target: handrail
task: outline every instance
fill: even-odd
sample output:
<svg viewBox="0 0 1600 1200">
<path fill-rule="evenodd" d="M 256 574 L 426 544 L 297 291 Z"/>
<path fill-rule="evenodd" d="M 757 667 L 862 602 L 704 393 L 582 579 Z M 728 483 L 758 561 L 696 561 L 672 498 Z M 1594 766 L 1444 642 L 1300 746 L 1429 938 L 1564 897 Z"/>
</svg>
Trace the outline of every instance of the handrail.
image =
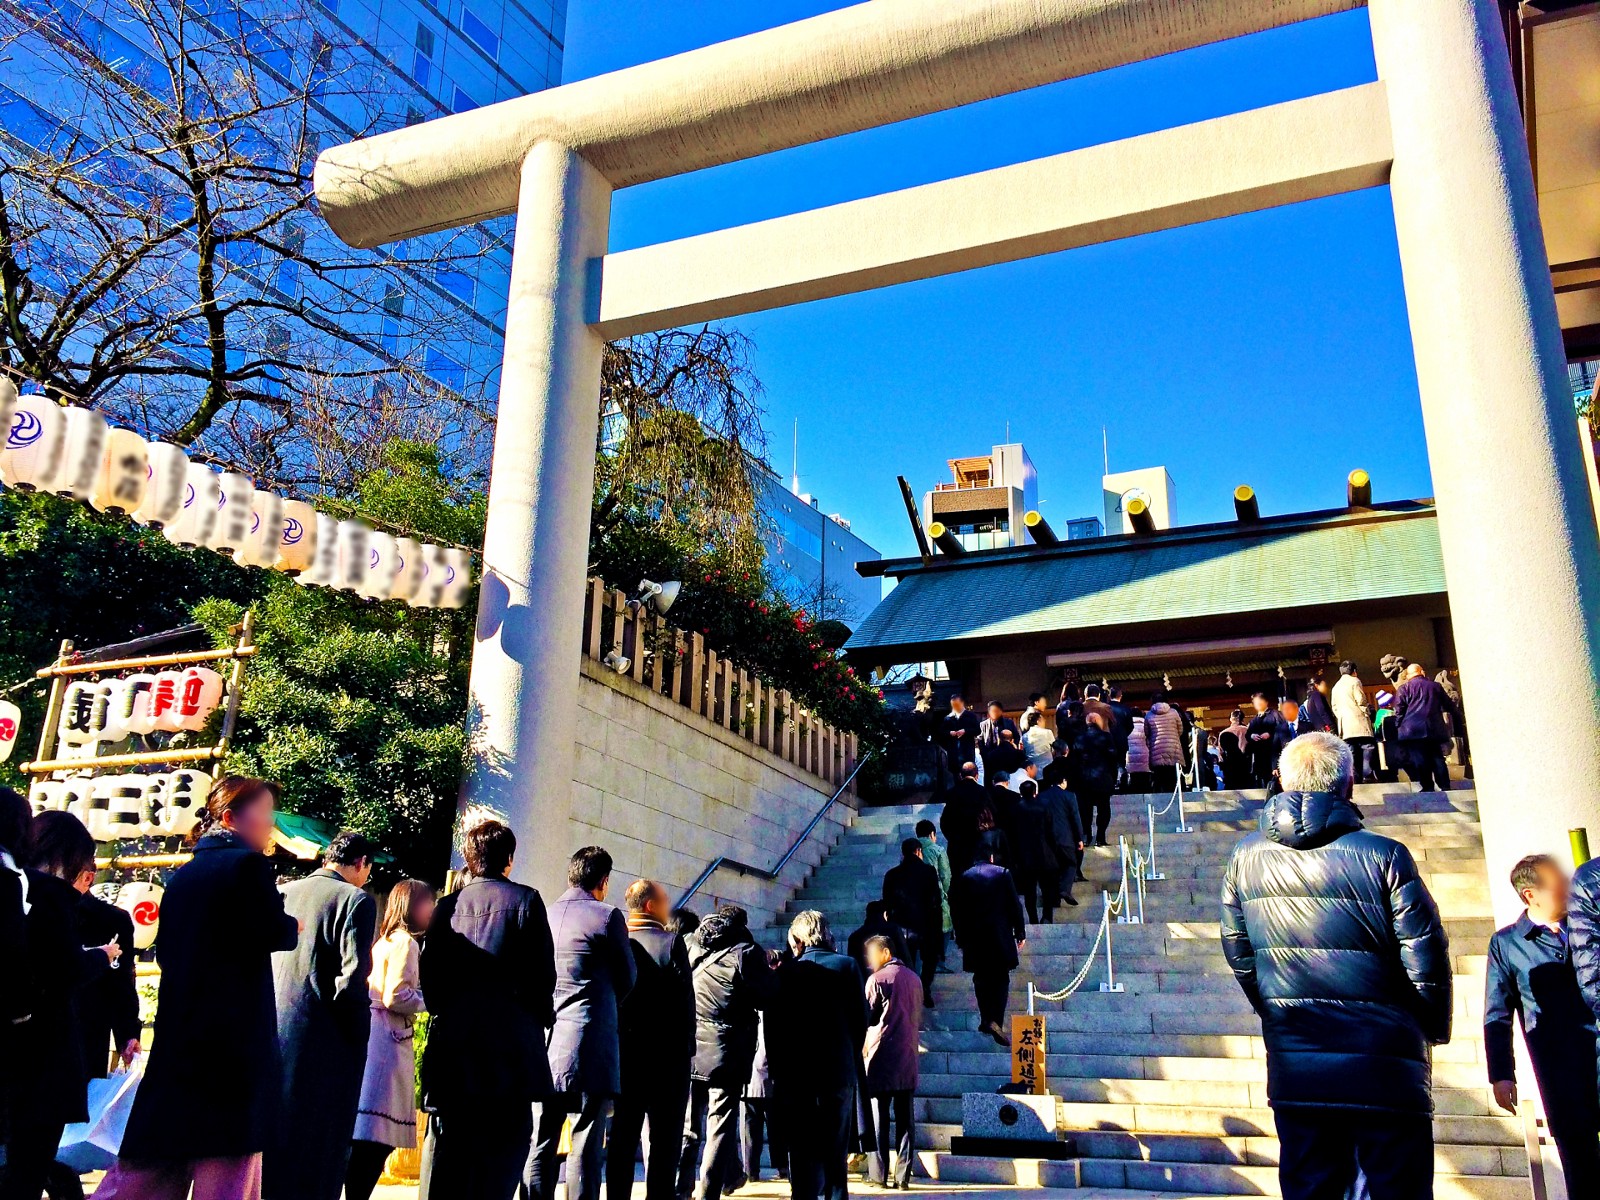
<svg viewBox="0 0 1600 1200">
<path fill-rule="evenodd" d="M 776 880 L 784 869 L 850 785 L 864 765 L 873 756 L 871 752 L 859 758 L 839 787 L 819 810 L 774 867 L 768 870 L 720 855 L 711 862 L 676 902 L 675 908 L 683 908 L 719 868 L 725 867 L 738 873 L 769 881 Z"/>
</svg>

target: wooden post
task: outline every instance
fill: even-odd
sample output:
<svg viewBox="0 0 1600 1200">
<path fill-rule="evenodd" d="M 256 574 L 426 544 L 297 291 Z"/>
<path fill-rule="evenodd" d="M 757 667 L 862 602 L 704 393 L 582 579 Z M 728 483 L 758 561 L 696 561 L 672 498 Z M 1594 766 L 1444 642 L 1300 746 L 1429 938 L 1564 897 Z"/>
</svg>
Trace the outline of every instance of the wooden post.
<svg viewBox="0 0 1600 1200">
<path fill-rule="evenodd" d="M 66 676 L 57 674 L 52 680 L 40 733 L 37 760 L 42 761 L 55 759 L 55 735 L 58 728 L 66 683 Z M 57 665 L 64 666 L 68 663 L 75 644 L 69 639 L 60 642 Z"/>
<path fill-rule="evenodd" d="M 589 658 L 597 661 L 602 658 L 601 638 L 603 630 L 604 586 L 601 580 L 594 578 L 588 583 L 586 653 Z"/>
<path fill-rule="evenodd" d="M 725 659 L 720 662 L 721 677 L 718 685 L 721 699 L 720 721 L 724 728 L 737 728 L 732 708 L 733 685 L 734 681 L 732 664 Z"/>
<path fill-rule="evenodd" d="M 707 653 L 702 634 L 692 633 L 689 637 L 689 668 L 687 705 L 697 714 L 707 716 L 711 707 L 706 669 L 707 665 Z"/>
<path fill-rule="evenodd" d="M 646 661 L 650 638 L 650 631 L 644 609 L 630 610 L 624 609 L 629 612 L 629 618 L 632 624 L 634 648 L 631 675 L 635 682 L 644 684 L 646 675 Z"/>
</svg>

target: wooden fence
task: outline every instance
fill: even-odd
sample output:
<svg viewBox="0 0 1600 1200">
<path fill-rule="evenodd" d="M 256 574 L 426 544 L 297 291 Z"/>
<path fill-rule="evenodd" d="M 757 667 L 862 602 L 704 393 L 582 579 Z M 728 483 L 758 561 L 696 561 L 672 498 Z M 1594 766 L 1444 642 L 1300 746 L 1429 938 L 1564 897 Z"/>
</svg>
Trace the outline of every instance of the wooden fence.
<svg viewBox="0 0 1600 1200">
<path fill-rule="evenodd" d="M 840 731 L 797 702 L 787 691 L 776 689 L 707 647 L 701 634 L 677 630 L 647 606 L 629 609 L 627 593 L 608 589 L 600 579 L 589 580 L 585 606 L 584 653 L 601 664 L 613 650 L 629 660 L 626 677 L 834 786 L 849 776 L 858 754 L 857 735 Z"/>
</svg>

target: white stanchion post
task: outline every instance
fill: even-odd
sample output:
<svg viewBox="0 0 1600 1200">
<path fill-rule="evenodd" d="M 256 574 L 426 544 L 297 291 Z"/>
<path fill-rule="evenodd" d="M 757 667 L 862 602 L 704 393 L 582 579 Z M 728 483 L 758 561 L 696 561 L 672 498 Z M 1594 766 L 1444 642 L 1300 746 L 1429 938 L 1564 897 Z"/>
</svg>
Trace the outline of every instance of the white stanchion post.
<svg viewBox="0 0 1600 1200">
<path fill-rule="evenodd" d="M 1123 986 L 1116 983 L 1114 979 L 1114 970 L 1112 961 L 1111 904 L 1108 892 L 1103 891 L 1104 912 L 1103 919 L 1106 936 L 1106 958 L 1107 980 L 1099 986 L 1101 991 L 1107 993 L 1124 991 Z"/>
<path fill-rule="evenodd" d="M 1119 851 L 1121 862 L 1121 876 L 1120 887 L 1123 897 L 1122 911 L 1118 915 L 1117 922 L 1125 924 L 1137 923 L 1137 919 L 1131 910 L 1128 886 L 1130 849 L 1126 835 L 1119 835 Z"/>
<path fill-rule="evenodd" d="M 1148 835 L 1150 852 L 1144 879 L 1151 881 L 1165 880 L 1165 875 L 1156 869 L 1156 854 L 1155 813 L 1153 805 L 1147 804 L 1147 813 Z"/>
<path fill-rule="evenodd" d="M 1180 775 L 1176 788 L 1176 795 L 1178 806 L 1178 823 L 1174 832 L 1181 834 L 1187 834 L 1192 832 L 1186 821 L 1183 781 Z"/>
<path fill-rule="evenodd" d="M 1028 1009 L 1028 1014 L 1030 1017 L 1035 1015 L 1035 987 L 1031 980 L 1027 983 Z"/>
</svg>

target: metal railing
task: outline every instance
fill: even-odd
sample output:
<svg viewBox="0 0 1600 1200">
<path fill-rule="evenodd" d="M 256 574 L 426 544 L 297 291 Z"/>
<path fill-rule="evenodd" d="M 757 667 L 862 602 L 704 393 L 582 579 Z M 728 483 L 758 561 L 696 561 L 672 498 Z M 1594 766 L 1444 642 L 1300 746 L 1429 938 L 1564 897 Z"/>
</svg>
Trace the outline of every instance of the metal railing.
<svg viewBox="0 0 1600 1200">
<path fill-rule="evenodd" d="M 677 901 L 675 907 L 681 908 L 687 904 L 719 869 L 725 868 L 740 874 L 771 882 L 778 879 L 782 871 L 800 850 L 837 801 L 851 785 L 863 766 L 873 757 L 869 752 L 855 762 L 844 780 L 817 812 L 775 866 L 769 869 L 758 867 L 720 855 L 708 865 Z"/>
</svg>

